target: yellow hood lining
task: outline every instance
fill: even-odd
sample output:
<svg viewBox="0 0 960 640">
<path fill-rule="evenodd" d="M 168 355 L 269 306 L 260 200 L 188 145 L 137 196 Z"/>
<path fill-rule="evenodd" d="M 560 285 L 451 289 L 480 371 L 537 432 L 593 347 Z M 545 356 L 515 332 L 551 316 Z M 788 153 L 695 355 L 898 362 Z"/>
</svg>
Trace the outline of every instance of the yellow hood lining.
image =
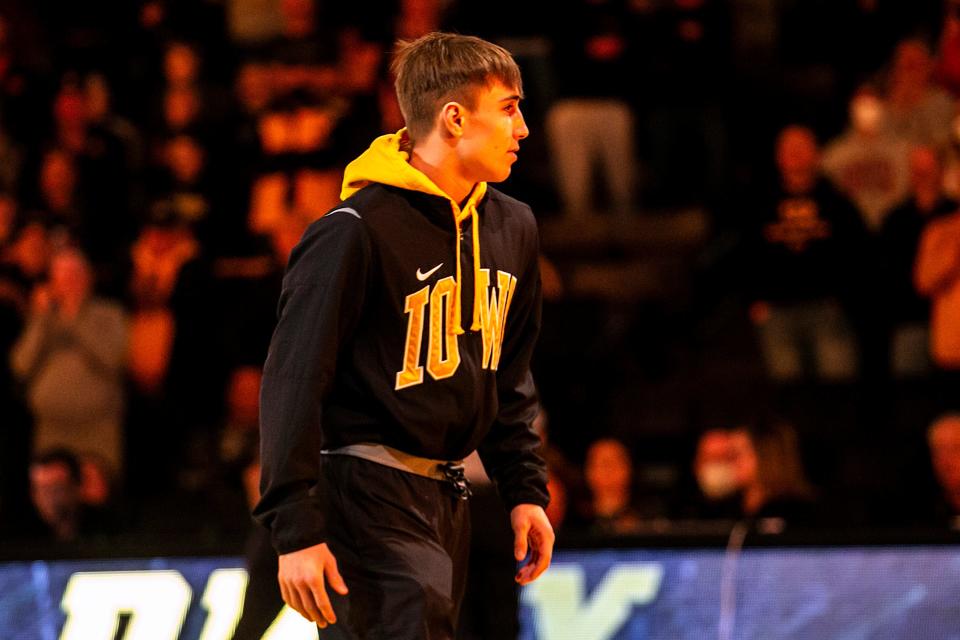
<svg viewBox="0 0 960 640">
<path fill-rule="evenodd" d="M 480 311 L 483 293 L 480 289 L 480 253 L 479 224 L 477 207 L 486 193 L 487 186 L 485 182 L 477 183 L 463 207 L 441 189 L 428 177 L 410 164 L 409 139 L 406 129 L 402 129 L 396 133 L 382 136 L 375 139 L 368 149 L 346 167 L 340 198 L 345 200 L 361 189 L 373 183 L 378 183 L 446 198 L 450 204 L 456 231 L 456 290 L 447 329 L 459 335 L 464 333 L 461 314 L 462 298 L 461 242 L 462 236 L 461 225 L 467 218 L 471 218 L 474 283 L 474 299 L 471 332 L 480 330 Z"/>
</svg>

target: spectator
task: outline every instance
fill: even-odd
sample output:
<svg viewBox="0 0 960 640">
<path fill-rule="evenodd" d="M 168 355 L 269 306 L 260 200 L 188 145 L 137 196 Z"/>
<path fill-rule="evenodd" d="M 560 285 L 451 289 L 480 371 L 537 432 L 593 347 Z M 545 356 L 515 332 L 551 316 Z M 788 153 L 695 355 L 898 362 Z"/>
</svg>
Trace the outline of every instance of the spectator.
<svg viewBox="0 0 960 640">
<path fill-rule="evenodd" d="M 33 285 L 46 275 L 50 245 L 46 228 L 37 221 L 25 219 L 15 198 L 11 194 L 0 193 L 0 280 L 3 300 L 17 308 L 20 315 L 25 315 L 28 306 L 29 294 Z"/>
<path fill-rule="evenodd" d="M 939 39 L 934 77 L 940 85 L 952 93 L 955 98 L 960 97 L 960 3 L 955 0 L 947 0 L 944 4 L 943 25 Z"/>
<path fill-rule="evenodd" d="M 603 536 L 632 534 L 640 531 L 643 523 L 641 515 L 634 503 L 633 488 L 633 466 L 630 454 L 626 447 L 618 440 L 606 438 L 596 441 L 588 447 L 584 467 L 584 475 L 590 498 L 587 516 L 587 528 L 590 533 Z"/>
<path fill-rule="evenodd" d="M 151 184 L 152 207 L 165 210 L 175 218 L 178 223 L 191 227 L 198 238 L 204 242 L 210 235 L 209 228 L 214 208 L 214 187 L 210 177 L 208 151 L 199 138 L 184 134 L 170 136 L 162 145 L 162 152 L 159 158 L 160 164 L 154 168 Z"/>
<path fill-rule="evenodd" d="M 27 468 L 29 460 L 30 421 L 29 414 L 17 390 L 7 355 L 21 332 L 28 305 L 30 282 L 27 272 L 31 261 L 39 262 L 44 269 L 45 244 L 41 244 L 32 251 L 23 250 L 31 243 L 22 241 L 16 200 L 8 194 L 0 194 L 0 355 L 0 416 L 4 416 L 0 422 L 0 522 L 11 524 L 17 521 L 28 508 Z M 45 238 L 42 227 L 36 225 L 41 238 Z M 8 527 L 0 523 L 0 530 Z"/>
<path fill-rule="evenodd" d="M 226 417 L 219 434 L 219 461 L 229 476 L 229 482 L 239 491 L 242 487 L 242 472 L 250 463 L 258 447 L 259 427 L 259 391 L 262 378 L 261 368 L 247 365 L 235 368 L 230 375 L 226 393 L 227 407 Z"/>
<path fill-rule="evenodd" d="M 112 90 L 106 77 L 101 73 L 94 72 L 85 77 L 83 87 L 86 117 L 90 128 L 97 137 L 107 140 L 111 146 L 118 145 L 122 152 L 123 163 L 128 171 L 137 174 L 142 167 L 143 155 L 141 134 L 132 122 L 117 114 L 114 110 Z"/>
<path fill-rule="evenodd" d="M 637 111 L 645 114 L 647 125 L 642 133 L 648 165 L 644 167 L 650 174 L 644 185 L 644 195 L 657 192 L 667 206 L 710 205 L 720 196 L 732 173 L 727 171 L 727 122 L 726 97 L 732 93 L 728 84 L 732 62 L 730 4 L 727 0 L 667 0 L 651 11 L 645 36 L 632 46 L 642 47 L 642 52 L 634 56 L 637 68 L 648 70 L 648 76 L 634 74 L 633 84 Z"/>
<path fill-rule="evenodd" d="M 622 216 L 633 212 L 636 166 L 634 144 L 634 114 L 626 99 L 624 79 L 629 77 L 631 49 L 634 41 L 628 31 L 631 23 L 625 3 L 613 0 L 594 1 L 579 0 L 559 5 L 555 19 L 556 31 L 552 36 L 560 96 L 550 109 L 545 124 L 563 210 L 570 219 L 587 220 L 603 208 L 592 195 L 592 178 L 595 167 L 601 168 L 609 209 Z"/>
<path fill-rule="evenodd" d="M 914 287 L 913 272 L 922 230 L 929 222 L 956 211 L 958 203 L 943 194 L 940 156 L 933 147 L 921 146 L 913 149 L 909 155 L 911 195 L 885 219 L 879 235 L 879 272 L 877 280 L 882 288 L 882 314 L 877 320 L 884 325 L 890 370 L 896 378 L 921 376 L 930 369 L 929 339 L 930 303 L 919 295 Z"/>
<path fill-rule="evenodd" d="M 77 249 L 62 249 L 51 259 L 49 284 L 36 287 L 26 327 L 12 350 L 12 367 L 18 378 L 25 384 L 30 408 L 35 418 L 34 452 L 61 445 L 79 452 L 91 452 L 99 454 L 118 470 L 123 467 L 122 454 L 123 445 L 122 418 L 124 409 L 123 368 L 127 347 L 126 315 L 119 306 L 93 295 L 91 270 L 86 258 Z"/>
<path fill-rule="evenodd" d="M 52 148 L 61 152 L 46 155 L 41 175 L 43 206 L 59 222 L 66 225 L 83 248 L 94 265 L 99 277 L 101 271 L 108 271 L 118 258 L 117 249 L 129 239 L 131 228 L 129 223 L 130 195 L 128 187 L 135 167 L 126 166 L 126 151 L 121 140 L 106 129 L 93 123 L 90 109 L 102 107 L 95 100 L 89 100 L 80 77 L 70 72 L 63 77 L 59 91 L 54 101 L 54 138 Z"/>
<path fill-rule="evenodd" d="M 578 500 L 583 490 L 583 480 L 578 469 L 568 461 L 565 455 L 549 438 L 549 417 L 547 412 L 542 409 L 532 424 L 541 438 L 541 454 L 547 464 L 548 480 L 547 488 L 551 499 L 546 511 L 555 532 L 560 533 L 567 515 L 569 507 Z"/>
<path fill-rule="evenodd" d="M 851 204 L 822 178 L 819 172 L 819 149 L 812 131 L 803 126 L 793 125 L 782 130 L 776 142 L 776 159 L 779 177 L 769 188 L 760 190 L 756 200 L 746 206 L 753 216 L 748 232 L 749 271 L 746 275 L 754 300 L 749 313 L 757 327 L 769 375 L 777 382 L 786 383 L 812 378 L 834 382 L 852 381 L 858 368 L 856 344 L 844 303 L 848 301 L 854 286 L 847 260 L 862 255 L 864 230 L 858 214 Z"/>
<path fill-rule="evenodd" d="M 936 419 L 928 428 L 927 435 L 931 463 L 940 491 L 931 514 L 937 523 L 949 523 L 952 529 L 960 529 L 960 413 L 947 413 Z"/>
<path fill-rule="evenodd" d="M 914 271 L 914 284 L 918 293 L 930 300 L 930 354 L 938 380 L 937 389 L 942 406 L 952 405 L 958 390 L 957 378 L 960 371 L 960 332 L 956 331 L 960 323 L 960 212 L 953 212 L 930 221 L 922 230 Z"/>
<path fill-rule="evenodd" d="M 230 372 L 223 399 L 225 417 L 215 429 L 196 428 L 181 435 L 186 445 L 177 470 L 178 487 L 184 491 L 184 498 L 195 501 L 207 514 L 207 518 L 220 532 L 235 533 L 245 531 L 251 523 L 247 503 L 249 493 L 246 484 L 246 475 L 257 460 L 259 447 L 259 391 L 262 374 L 258 366 L 238 366 Z"/>
<path fill-rule="evenodd" d="M 824 152 L 822 161 L 824 172 L 839 190 L 855 203 L 867 228 L 877 233 L 889 211 L 907 196 L 909 181 L 908 161 L 909 143 L 891 132 L 886 122 L 885 106 L 879 95 L 868 85 L 859 89 L 851 100 L 849 109 L 850 121 L 847 131 L 828 145 Z"/>
<path fill-rule="evenodd" d="M 806 477 L 801 459 L 797 434 L 791 426 L 782 422 L 756 423 L 732 430 L 730 444 L 733 454 L 736 483 L 742 487 L 741 498 L 741 512 L 743 516 L 757 520 L 766 519 L 779 519 L 791 524 L 808 524 L 813 521 L 814 492 Z"/>
<path fill-rule="evenodd" d="M 82 241 L 85 231 L 86 214 L 79 185 L 79 173 L 75 157 L 64 149 L 54 148 L 44 154 L 38 178 L 39 191 L 37 201 L 34 206 L 38 209 L 46 225 L 54 230 L 60 238 L 71 237 L 76 241 Z"/>
<path fill-rule="evenodd" d="M 270 64 L 277 98 L 287 97 L 301 91 L 319 99 L 328 96 L 335 88 L 339 80 L 337 72 L 336 21 L 328 18 L 334 6 L 314 0 L 282 0 L 279 4 L 281 19 L 281 34 L 267 46 L 264 55 Z"/>
<path fill-rule="evenodd" d="M 130 250 L 131 274 L 129 285 L 131 316 L 129 373 L 134 383 L 130 415 L 130 451 L 143 462 L 132 470 L 131 482 L 140 489 L 149 492 L 170 487 L 181 467 L 190 436 L 199 430 L 207 432 L 215 425 L 222 405 L 221 359 L 215 326 L 219 318 L 212 298 L 210 268 L 202 247 L 190 226 L 179 218 L 169 202 L 160 202 L 151 210 L 150 218 Z"/>
<path fill-rule="evenodd" d="M 890 70 L 886 95 L 893 132 L 915 144 L 930 145 L 940 149 L 944 148 L 949 140 L 951 123 L 955 114 L 954 102 L 946 91 L 933 83 L 933 61 L 928 47 L 922 40 L 908 39 L 901 42 L 896 48 Z"/>
<path fill-rule="evenodd" d="M 710 428 L 702 433 L 698 439 L 692 467 L 696 488 L 694 495 L 686 497 L 678 512 L 683 517 L 692 517 L 700 519 L 733 519 L 739 514 L 740 508 L 739 502 L 743 488 L 742 484 L 737 474 L 737 452 L 735 448 L 735 440 L 731 431 L 725 428 Z"/>
<path fill-rule="evenodd" d="M 71 451 L 60 447 L 39 452 L 33 459 L 30 466 L 30 491 L 38 522 L 34 533 L 42 540 L 60 543 L 74 543 L 99 535 L 113 533 L 113 527 L 107 512 L 84 502 L 82 493 L 83 483 L 81 463 Z"/>
<path fill-rule="evenodd" d="M 133 313 L 131 320 L 130 355 L 129 364 L 133 381 L 141 392 L 154 395 L 161 393 L 168 373 L 177 323 L 169 306 L 185 267 L 197 258 L 200 248 L 188 225 L 175 217 L 176 213 L 164 203 L 159 203 L 153 210 L 151 220 L 143 229 L 131 249 L 132 271 L 130 285 Z"/>
</svg>

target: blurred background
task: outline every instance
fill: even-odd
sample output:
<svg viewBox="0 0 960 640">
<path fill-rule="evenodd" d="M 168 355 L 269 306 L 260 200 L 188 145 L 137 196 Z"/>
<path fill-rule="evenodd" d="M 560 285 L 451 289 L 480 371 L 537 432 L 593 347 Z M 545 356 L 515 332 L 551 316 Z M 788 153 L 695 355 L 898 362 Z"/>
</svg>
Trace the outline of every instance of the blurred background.
<svg viewBox="0 0 960 640">
<path fill-rule="evenodd" d="M 441 29 L 479 35 L 509 48 L 523 69 L 528 138 L 504 190 L 532 205 L 541 225 L 545 315 L 534 368 L 545 410 L 539 421 L 551 472 L 551 518 L 563 541 L 698 531 L 723 533 L 740 520 L 768 530 L 909 527 L 948 532 L 960 522 L 960 6 L 953 0 L 524 0 L 176 0 L 2 1 L 0 14 L 0 540 L 54 553 L 78 544 L 171 540 L 238 551 L 253 533 L 247 508 L 256 500 L 258 390 L 285 261 L 305 227 L 337 202 L 343 167 L 377 135 L 402 127 L 387 65 L 393 42 Z M 479 481 L 478 518 L 496 517 Z"/>
</svg>

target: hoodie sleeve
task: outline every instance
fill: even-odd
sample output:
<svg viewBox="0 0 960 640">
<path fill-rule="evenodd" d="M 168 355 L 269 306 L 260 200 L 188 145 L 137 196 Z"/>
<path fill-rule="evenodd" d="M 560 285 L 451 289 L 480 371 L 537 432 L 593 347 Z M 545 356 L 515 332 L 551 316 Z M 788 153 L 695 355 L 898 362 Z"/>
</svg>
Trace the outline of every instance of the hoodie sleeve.
<svg viewBox="0 0 960 640">
<path fill-rule="evenodd" d="M 499 411 L 489 433 L 478 449 L 485 468 L 494 481 L 507 508 L 511 509 L 519 504 L 533 504 L 546 507 L 548 503 L 546 464 L 539 453 L 541 442 L 533 427 L 533 422 L 539 412 L 540 406 L 530 366 L 530 361 L 541 324 L 541 285 L 535 231 L 532 246 L 529 251 L 527 268 L 519 281 L 507 322 L 507 331 L 497 375 Z"/>
<path fill-rule="evenodd" d="M 253 512 L 254 517 L 270 530 L 273 544 L 278 553 L 283 554 L 324 542 L 325 537 L 324 488 L 321 484 L 321 425 L 324 400 L 331 386 L 340 349 L 352 333 L 361 312 L 370 258 L 370 245 L 362 222 L 347 211 L 328 215 L 313 223 L 292 253 L 284 279 L 278 310 L 278 319 L 266 360 L 261 391 L 261 498 Z"/>
</svg>

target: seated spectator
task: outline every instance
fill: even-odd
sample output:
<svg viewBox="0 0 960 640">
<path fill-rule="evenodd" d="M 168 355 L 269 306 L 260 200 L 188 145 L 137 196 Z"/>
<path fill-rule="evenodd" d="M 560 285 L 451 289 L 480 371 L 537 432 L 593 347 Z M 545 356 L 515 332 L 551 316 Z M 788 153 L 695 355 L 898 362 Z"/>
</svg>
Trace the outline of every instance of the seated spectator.
<svg viewBox="0 0 960 640">
<path fill-rule="evenodd" d="M 696 483 L 696 493 L 684 499 L 685 504 L 679 506 L 678 515 L 682 517 L 692 517 L 702 519 L 733 519 L 739 515 L 740 507 L 739 502 L 742 486 L 737 476 L 737 452 L 734 446 L 734 440 L 731 430 L 723 428 L 710 428 L 702 433 L 698 439 L 692 467 L 693 477 Z"/>
<path fill-rule="evenodd" d="M 948 413 L 935 420 L 929 427 L 927 433 L 927 440 L 930 452 L 930 458 L 935 477 L 941 492 L 935 501 L 931 514 L 934 521 L 938 523 L 948 523 L 952 529 L 960 530 L 960 414 Z"/>
<path fill-rule="evenodd" d="M 633 465 L 629 451 L 620 441 L 608 438 L 596 441 L 588 448 L 584 468 L 584 475 L 590 498 L 587 515 L 587 530 L 593 534 L 606 536 L 615 535 L 627 535 L 639 532 L 642 526 L 642 517 L 633 500 Z"/>
<path fill-rule="evenodd" d="M 34 292 L 31 309 L 25 329 L 11 352 L 13 373 L 25 384 L 29 406 L 35 418 L 34 452 L 57 446 L 100 454 L 117 470 L 122 468 L 123 433 L 121 429 L 124 406 L 124 365 L 127 349 L 127 329 L 125 313 L 118 305 L 93 295 L 92 275 L 86 258 L 77 249 L 62 249 L 51 259 L 49 283 L 38 286 Z"/>
<path fill-rule="evenodd" d="M 109 515 L 102 509 L 83 501 L 83 478 L 81 462 L 69 449 L 55 448 L 37 454 L 30 464 L 30 491 L 37 518 L 35 535 L 42 540 L 64 543 L 75 543 L 91 537 L 115 532 Z"/>
<path fill-rule="evenodd" d="M 782 528 L 783 523 L 806 525 L 814 520 L 814 493 L 805 473 L 801 459 L 797 434 L 791 426 L 782 422 L 764 423 L 760 422 L 732 430 L 730 444 L 733 454 L 736 484 L 741 487 L 740 502 L 742 516 L 756 520 L 760 526 L 774 532 Z"/>
</svg>

